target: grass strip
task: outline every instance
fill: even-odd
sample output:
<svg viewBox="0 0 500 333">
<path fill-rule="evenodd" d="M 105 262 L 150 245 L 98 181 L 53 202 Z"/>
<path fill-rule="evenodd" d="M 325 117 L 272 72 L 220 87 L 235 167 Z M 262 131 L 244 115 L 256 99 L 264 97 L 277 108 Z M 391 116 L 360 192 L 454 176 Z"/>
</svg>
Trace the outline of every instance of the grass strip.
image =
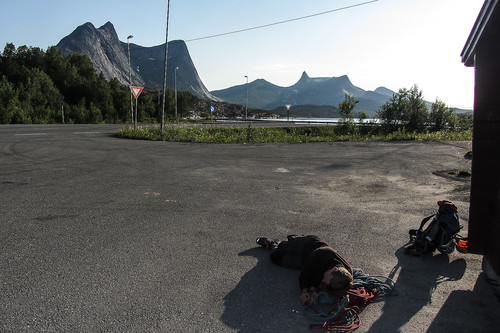
<svg viewBox="0 0 500 333">
<path fill-rule="evenodd" d="M 460 131 L 448 131 L 417 133 L 413 133 L 400 130 L 385 134 L 373 129 L 363 134 L 362 128 L 351 129 L 351 133 L 345 133 L 344 129 L 338 126 L 285 127 L 255 127 L 250 125 L 246 127 L 233 127 L 233 128 L 188 126 L 184 127 L 168 127 L 163 130 L 156 128 L 139 128 L 135 130 L 131 127 L 126 127 L 118 131 L 114 136 L 121 138 L 161 141 L 178 142 L 239 144 L 246 143 L 298 143 L 352 141 L 406 141 L 410 140 L 419 141 L 466 141 L 471 140 L 472 134 L 470 130 Z"/>
</svg>

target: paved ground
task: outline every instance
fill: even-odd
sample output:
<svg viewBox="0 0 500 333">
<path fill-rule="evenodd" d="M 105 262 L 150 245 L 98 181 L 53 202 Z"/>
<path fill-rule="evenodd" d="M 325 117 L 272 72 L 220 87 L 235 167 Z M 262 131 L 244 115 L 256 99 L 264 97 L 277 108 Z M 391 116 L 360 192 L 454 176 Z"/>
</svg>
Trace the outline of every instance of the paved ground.
<svg viewBox="0 0 500 333">
<path fill-rule="evenodd" d="M 361 313 L 362 324 L 358 332 L 497 332 L 500 325 L 499 302 L 481 272 L 481 256 L 456 253 L 418 258 L 402 255 L 401 247 L 406 243 L 408 229 L 416 227 L 423 217 L 435 211 L 437 199 L 450 199 L 457 203 L 466 235 L 469 180 L 447 176 L 446 170 L 469 168 L 470 161 L 462 158 L 470 143 L 383 142 L 242 145 L 192 144 L 123 140 L 110 137 L 116 126 L 0 126 L 0 332 L 308 332 L 309 320 L 293 311 L 303 309 L 298 300 L 298 272 L 271 265 L 265 250 L 255 246 L 255 237 L 262 235 L 284 237 L 288 234 L 318 234 L 330 242 L 355 266 L 372 275 L 391 276 L 396 282 L 398 295 L 368 306 Z"/>
</svg>

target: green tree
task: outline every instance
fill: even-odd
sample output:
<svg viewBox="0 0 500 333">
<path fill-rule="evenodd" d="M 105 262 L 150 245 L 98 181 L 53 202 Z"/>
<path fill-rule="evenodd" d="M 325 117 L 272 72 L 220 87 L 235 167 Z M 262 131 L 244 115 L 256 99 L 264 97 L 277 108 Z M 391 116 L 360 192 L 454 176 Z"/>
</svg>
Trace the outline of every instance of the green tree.
<svg viewBox="0 0 500 333">
<path fill-rule="evenodd" d="M 157 95 L 156 91 L 143 91 L 138 100 L 138 121 L 143 122 L 150 122 L 151 120 L 156 118 L 158 112 L 156 100 L 157 100 Z"/>
<path fill-rule="evenodd" d="M 2 56 L 6 58 L 11 58 L 15 55 L 16 51 L 15 45 L 12 43 L 7 43 L 3 51 Z"/>
<path fill-rule="evenodd" d="M 58 89 L 54 86 L 53 82 L 48 75 L 37 68 L 35 68 L 29 72 L 25 86 L 21 93 L 23 105 L 28 111 L 32 123 L 51 123 L 55 122 L 55 116 L 59 106 L 60 95 Z"/>
<path fill-rule="evenodd" d="M 75 67 L 79 76 L 80 81 L 84 83 L 87 82 L 91 82 L 95 81 L 96 77 L 96 72 L 91 62 L 89 57 L 87 55 L 83 55 L 76 53 L 74 53 L 69 56 L 69 63 Z"/>
<path fill-rule="evenodd" d="M 14 87 L 14 85 L 8 81 L 6 76 L 2 76 L 2 78 L 0 81 L 0 124 L 19 123 L 24 123 L 23 118 L 21 113 L 20 104 L 18 97 L 19 93 Z"/>
<path fill-rule="evenodd" d="M 13 83 L 16 88 L 19 88 L 19 83 L 23 80 L 26 75 L 26 67 L 23 66 L 16 57 L 16 53 L 17 51 L 13 43 L 8 43 L 5 47 L 1 58 L 0 75 L 5 75 L 9 82 Z"/>
<path fill-rule="evenodd" d="M 368 118 L 368 115 L 363 111 L 359 111 L 357 114 L 357 118 L 362 122 Z"/>
<path fill-rule="evenodd" d="M 18 63 L 30 69 L 36 68 L 43 71 L 44 69 L 44 59 L 45 55 L 44 51 L 39 48 L 35 47 L 28 47 L 24 45 L 18 48 L 16 52 L 15 57 Z"/>
<path fill-rule="evenodd" d="M 187 117 L 189 114 L 189 107 L 195 105 L 197 102 L 198 98 L 195 96 L 190 92 L 184 91 L 186 92 L 178 92 L 178 115 L 181 117 Z"/>
<path fill-rule="evenodd" d="M 84 120 L 83 122 L 86 123 L 98 124 L 103 122 L 103 117 L 101 111 L 94 103 L 90 103 L 89 107 L 86 110 Z"/>
<path fill-rule="evenodd" d="M 98 109 L 102 118 L 99 122 L 103 121 L 112 123 L 115 112 L 114 107 L 110 83 L 103 77 L 105 76 L 101 73 L 96 77 L 95 81 L 92 81 L 91 86 L 87 87 L 88 93 L 88 98 L 89 108 L 92 103 L 97 111 Z"/>
<path fill-rule="evenodd" d="M 5 115 L 4 111 L 14 98 L 17 98 L 17 92 L 14 88 L 13 84 L 12 84 L 8 81 L 6 76 L 2 75 L 1 77 L 0 84 L 0 119 L 4 119 Z M 2 123 L 7 123 L 9 122 L 2 121 Z"/>
<path fill-rule="evenodd" d="M 359 101 L 355 100 L 353 96 L 349 94 L 345 94 L 345 99 L 343 103 L 339 104 L 339 112 L 343 119 L 348 121 L 352 121 L 354 115 L 353 111 L 355 106 Z"/>
<path fill-rule="evenodd" d="M 404 92 L 401 88 L 398 93 L 394 94 L 385 104 L 381 106 L 377 112 L 377 117 L 379 118 L 382 125 L 388 132 L 394 131 L 399 128 L 402 122 L 404 113 L 407 106 L 407 101 L 404 94 Z"/>
<path fill-rule="evenodd" d="M 85 123 L 89 117 L 88 114 L 85 98 L 82 98 L 78 104 L 71 104 L 66 108 L 65 117 L 67 118 L 67 122 L 70 123 Z"/>
<path fill-rule="evenodd" d="M 425 130 L 429 115 L 427 107 L 423 99 L 421 90 L 419 90 L 417 85 L 414 85 L 411 89 L 401 88 L 399 92 L 393 95 L 388 102 L 381 106 L 377 112 L 377 115 L 380 120 L 382 125 L 386 130 L 393 131 L 401 127 L 411 131 L 421 132 Z"/>
<path fill-rule="evenodd" d="M 166 92 L 164 113 L 165 119 L 174 119 L 175 115 L 175 100 L 174 91 L 170 89 L 167 89 Z M 158 114 L 158 119 L 157 117 L 158 122 L 161 122 L 161 108 Z"/>
<path fill-rule="evenodd" d="M 473 123 L 473 119 L 472 114 L 466 113 L 464 114 L 457 115 L 457 129 L 460 130 L 468 130 L 472 129 Z"/>
<path fill-rule="evenodd" d="M 405 111 L 403 120 L 406 124 L 406 128 L 411 131 L 423 132 L 427 123 L 429 115 L 429 112 L 424 100 L 422 92 L 415 84 L 410 90 L 406 91 L 406 97 L 408 100 L 408 107 Z"/>
<path fill-rule="evenodd" d="M 446 129 L 455 130 L 458 125 L 458 117 L 454 109 L 447 107 L 443 101 L 438 99 L 432 104 L 431 111 L 429 117 L 433 130 L 438 131 Z"/>
<path fill-rule="evenodd" d="M 62 53 L 56 46 L 52 46 L 47 49 L 45 54 L 44 63 L 44 70 L 51 78 L 62 93 L 66 93 L 65 89 L 66 85 L 70 82 L 69 78 L 77 72 L 72 73 L 72 67 L 67 58 L 62 57 Z"/>
<path fill-rule="evenodd" d="M 127 122 L 130 118 L 130 93 L 128 89 L 121 86 L 116 78 L 109 82 L 110 88 L 111 97 L 113 101 L 114 110 L 115 114 L 113 115 L 109 115 L 108 118 L 114 119 L 114 122 Z"/>
</svg>

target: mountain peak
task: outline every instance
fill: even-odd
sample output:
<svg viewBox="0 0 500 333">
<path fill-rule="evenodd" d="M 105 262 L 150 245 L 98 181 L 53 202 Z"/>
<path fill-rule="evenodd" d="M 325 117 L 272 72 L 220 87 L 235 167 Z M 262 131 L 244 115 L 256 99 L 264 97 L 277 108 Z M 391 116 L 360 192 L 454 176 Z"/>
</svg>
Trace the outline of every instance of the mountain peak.
<svg viewBox="0 0 500 333">
<path fill-rule="evenodd" d="M 110 29 L 115 30 L 114 27 L 114 25 L 109 21 L 107 22 L 102 26 L 98 29 Z"/>
<path fill-rule="evenodd" d="M 300 79 L 299 80 L 294 86 L 298 85 L 302 85 L 307 84 L 310 80 L 310 78 L 306 72 L 307 71 L 303 71 L 303 72 Z"/>
<path fill-rule="evenodd" d="M 90 22 L 87 22 L 83 24 L 76 28 L 76 30 L 84 28 L 91 29 L 96 29 L 94 25 Z"/>
<path fill-rule="evenodd" d="M 381 86 L 381 87 L 376 88 L 375 91 L 377 93 L 388 96 L 392 96 L 396 93 L 395 92 L 385 87 Z"/>
<path fill-rule="evenodd" d="M 119 38 L 114 27 L 112 23 L 108 21 L 107 23 L 102 26 L 98 29 L 97 30 L 100 35 L 113 44 L 119 43 Z"/>
<path fill-rule="evenodd" d="M 79 26 L 73 31 L 71 35 L 76 36 L 85 36 L 94 34 L 98 31 L 97 30 L 93 24 L 89 22 L 87 22 Z"/>
</svg>

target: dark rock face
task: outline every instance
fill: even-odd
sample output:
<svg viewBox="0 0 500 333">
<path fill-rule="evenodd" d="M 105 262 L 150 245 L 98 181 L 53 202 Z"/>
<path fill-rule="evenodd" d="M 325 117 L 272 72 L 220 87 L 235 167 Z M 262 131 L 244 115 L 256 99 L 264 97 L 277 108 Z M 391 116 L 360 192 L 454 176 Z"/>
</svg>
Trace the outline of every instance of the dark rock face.
<svg viewBox="0 0 500 333">
<path fill-rule="evenodd" d="M 64 56 L 74 53 L 87 54 L 97 71 L 103 73 L 104 77 L 108 79 L 117 78 L 119 82 L 125 85 L 129 84 L 128 58 L 122 47 L 115 30 L 112 24 L 109 22 L 97 30 L 90 22 L 80 26 L 72 33 L 60 41 L 57 46 L 62 52 Z M 144 84 L 144 80 L 135 71 L 132 75 L 132 80 L 136 85 L 140 85 Z"/>
<path fill-rule="evenodd" d="M 113 25 L 109 22 L 97 29 L 90 23 L 86 23 L 78 27 L 69 35 L 61 40 L 57 46 L 65 56 L 74 53 L 84 54 L 88 55 L 98 73 L 102 72 L 106 79 L 117 78 L 121 84 L 126 85 L 145 86 L 151 88 L 163 89 L 165 50 L 165 44 L 152 47 L 143 47 L 139 45 L 130 43 L 131 80 L 129 80 L 128 43 L 120 41 Z M 189 91 L 201 98 L 213 100 L 220 99 L 211 95 L 202 82 L 192 61 L 185 43 L 180 41 L 169 42 L 167 69 L 167 87 L 173 89 L 175 84 L 175 72 L 177 72 L 177 91 Z"/>
</svg>

